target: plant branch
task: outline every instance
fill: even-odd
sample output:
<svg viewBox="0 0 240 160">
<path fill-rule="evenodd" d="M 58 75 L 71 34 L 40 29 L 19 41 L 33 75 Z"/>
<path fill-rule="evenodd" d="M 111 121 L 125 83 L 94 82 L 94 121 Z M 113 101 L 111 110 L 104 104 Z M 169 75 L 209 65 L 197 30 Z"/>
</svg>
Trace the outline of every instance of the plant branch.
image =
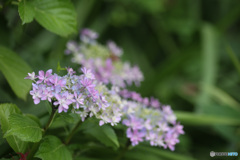
<svg viewBox="0 0 240 160">
<path fill-rule="evenodd" d="M 81 118 L 75 126 L 67 137 L 65 141 L 66 146 L 67 145 L 67 143 L 68 145 L 71 140 L 73 136 L 76 132 L 82 122 Z"/>
<path fill-rule="evenodd" d="M 53 107 L 53 103 L 51 104 L 52 110 L 52 111 L 47 123 L 45 127 L 44 128 L 44 132 L 43 130 L 42 136 L 44 136 L 47 130 L 51 125 L 53 121 L 56 114 L 55 114 L 57 110 L 57 109 L 54 105 Z M 33 146 L 29 154 L 27 159 L 30 160 L 31 160 L 37 151 L 40 145 L 41 141 L 38 142 L 33 144 Z"/>
<path fill-rule="evenodd" d="M 129 147 L 131 144 L 130 140 L 128 139 L 126 144 L 122 151 L 120 153 L 116 158 L 116 160 L 121 160 L 125 154 L 129 149 Z"/>
<path fill-rule="evenodd" d="M 49 127 L 50 127 L 53 121 L 56 114 L 55 114 L 57 110 L 52 104 L 52 111 L 49 119 L 44 129 L 43 135 L 44 137 L 44 135 Z"/>
</svg>

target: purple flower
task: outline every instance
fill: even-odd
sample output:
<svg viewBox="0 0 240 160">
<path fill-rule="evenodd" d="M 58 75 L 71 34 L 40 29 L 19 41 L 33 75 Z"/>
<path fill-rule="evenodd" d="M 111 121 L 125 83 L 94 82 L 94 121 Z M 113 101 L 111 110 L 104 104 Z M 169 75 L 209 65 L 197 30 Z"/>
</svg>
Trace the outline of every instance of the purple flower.
<svg viewBox="0 0 240 160">
<path fill-rule="evenodd" d="M 76 102 L 74 95 L 75 94 L 72 94 L 68 92 L 64 92 L 63 94 L 66 98 L 66 99 L 71 101 L 72 103 L 75 102 Z"/>
<path fill-rule="evenodd" d="M 170 128 L 169 127 L 167 123 L 165 122 L 158 122 L 158 131 L 165 132 L 169 131 Z"/>
<path fill-rule="evenodd" d="M 33 88 L 34 89 L 30 91 L 30 95 L 31 94 L 34 101 L 34 104 L 38 104 L 39 103 L 42 96 L 42 90 L 39 90 L 38 86 L 36 84 L 32 83 Z"/>
<path fill-rule="evenodd" d="M 140 94 L 135 92 L 132 92 L 132 99 L 137 101 L 140 102 L 142 101 L 142 98 Z"/>
<path fill-rule="evenodd" d="M 132 95 L 131 92 L 130 92 L 126 89 L 122 89 L 124 90 L 120 91 L 120 95 L 125 98 L 128 99 L 126 98 L 131 98 Z"/>
<path fill-rule="evenodd" d="M 172 114 L 173 114 L 173 112 L 170 106 L 169 105 L 166 105 L 162 106 L 162 109 L 164 113 L 169 115 Z"/>
<path fill-rule="evenodd" d="M 84 100 L 82 96 L 82 94 L 77 95 L 77 94 L 75 91 L 74 94 L 76 101 L 76 108 L 79 109 L 79 104 L 84 105 Z"/>
<path fill-rule="evenodd" d="M 88 79 L 93 79 L 91 80 L 95 79 L 95 77 L 93 73 L 92 73 L 90 69 L 86 69 L 84 66 L 82 69 L 81 67 L 81 70 Z"/>
<path fill-rule="evenodd" d="M 93 83 L 93 81 L 85 77 L 84 79 L 80 80 L 81 84 L 86 88 L 94 88 L 95 86 Z"/>
<path fill-rule="evenodd" d="M 147 130 L 151 130 L 153 127 L 151 124 L 151 119 L 150 118 L 148 119 L 144 122 L 144 126 Z"/>
<path fill-rule="evenodd" d="M 92 97 L 93 101 L 96 102 L 99 97 L 98 91 L 94 88 L 91 88 L 87 87 L 88 93 L 89 91 L 89 96 Z M 99 107 L 100 107 L 100 106 L 99 105 Z"/>
<path fill-rule="evenodd" d="M 104 63 L 103 66 L 94 66 L 96 72 L 96 76 L 97 80 L 102 82 L 106 84 L 108 84 L 110 82 L 111 78 L 113 75 L 113 68 L 112 61 L 109 57 L 105 62 L 103 62 Z M 102 59 L 101 61 L 99 58 L 99 60 L 102 64 Z"/>
<path fill-rule="evenodd" d="M 118 47 L 115 43 L 116 42 L 110 41 L 109 42 L 108 40 L 107 45 L 111 53 L 116 56 L 120 57 L 123 53 L 122 49 Z"/>
<path fill-rule="evenodd" d="M 130 139 L 132 143 L 132 145 L 135 145 L 144 140 L 148 140 L 152 146 L 158 146 L 166 148 L 170 148 L 170 150 L 174 150 L 176 143 L 179 143 L 179 138 L 178 140 L 179 135 L 184 133 L 183 128 L 183 126 L 178 123 L 176 123 L 176 117 L 173 113 L 170 107 L 171 106 L 161 106 L 163 107 L 158 109 L 151 107 L 146 107 L 145 103 L 143 105 L 144 97 L 142 103 L 137 102 L 128 100 L 129 101 L 125 101 L 124 106 L 122 109 L 124 115 L 128 116 L 127 119 L 123 119 L 123 124 L 127 126 L 128 127 L 127 134 L 127 135 Z M 138 133 L 144 131 L 145 134 L 141 137 L 138 136 Z M 136 94 L 136 97 L 138 97 L 138 94 Z M 134 140 L 134 136 L 135 134 L 135 138 Z"/>
<path fill-rule="evenodd" d="M 181 125 L 178 123 L 174 126 L 174 130 L 176 134 L 184 134 L 183 127 L 183 125 Z"/>
<path fill-rule="evenodd" d="M 160 108 L 160 102 L 156 99 L 152 97 L 151 96 L 150 105 L 155 108 Z"/>
<path fill-rule="evenodd" d="M 33 90 L 30 92 L 33 97 L 35 104 L 39 103 L 41 99 L 42 100 L 47 100 L 51 102 L 53 101 L 53 105 L 58 106 L 58 113 L 69 111 L 70 105 L 72 105 L 71 111 L 77 114 L 84 120 L 88 116 L 96 116 L 100 121 L 100 125 L 103 125 L 105 123 L 110 123 L 111 125 L 115 125 L 120 122 L 122 114 L 122 110 L 120 108 L 120 98 L 117 94 L 117 89 L 114 89 L 114 91 L 109 91 L 105 85 L 99 84 L 96 80 L 90 79 L 94 77 L 89 69 L 84 68 L 81 70 L 85 73 L 80 76 L 74 75 L 74 71 L 70 68 L 68 68 L 68 74 L 62 77 L 56 74 L 52 75 L 48 72 L 44 76 L 44 73 L 40 72 L 40 75 L 36 77 L 41 79 L 38 84 L 33 84 Z M 95 88 L 98 87 L 102 89 L 105 93 L 99 93 L 99 91 Z M 108 103 L 106 99 L 108 99 L 112 102 L 109 103 Z M 111 103 L 111 106 L 109 105 Z"/>
<path fill-rule="evenodd" d="M 95 32 L 89 29 L 83 29 L 81 32 L 80 39 L 85 43 L 89 43 L 90 44 L 95 43 L 95 39 L 99 38 L 98 37 L 98 34 Z"/>
<path fill-rule="evenodd" d="M 70 104 L 72 103 L 72 100 L 66 98 L 68 94 L 67 92 L 62 95 L 58 94 L 55 95 L 55 96 L 57 100 L 57 102 L 56 100 L 53 104 L 57 106 L 58 104 L 58 112 L 61 113 L 62 111 L 67 112 L 68 109 Z"/>
<path fill-rule="evenodd" d="M 104 96 L 100 95 L 99 98 L 100 100 L 99 107 L 103 109 L 104 111 L 109 105 Z"/>
<path fill-rule="evenodd" d="M 138 118 L 134 116 L 130 116 L 130 118 L 125 120 L 123 120 L 123 124 L 124 124 L 129 127 L 133 129 L 133 130 L 142 129 L 143 127 L 143 119 Z"/>
<path fill-rule="evenodd" d="M 76 73 L 72 68 L 68 67 L 67 66 L 67 71 L 70 76 L 71 76 Z"/>
<path fill-rule="evenodd" d="M 151 131 L 146 135 L 146 140 L 150 141 L 150 145 L 152 146 L 156 146 L 157 145 L 156 140 L 158 136 L 155 132 Z"/>
<path fill-rule="evenodd" d="M 165 147 L 166 145 L 165 146 L 163 136 L 158 136 L 155 141 L 155 143 L 159 146 Z"/>
<path fill-rule="evenodd" d="M 78 113 L 79 115 L 82 119 L 83 122 L 85 119 L 89 114 L 87 110 L 82 110 L 84 111 L 76 111 L 77 115 Z"/>
<path fill-rule="evenodd" d="M 146 97 L 142 99 L 142 103 L 147 106 L 149 105 L 149 99 Z"/>
<path fill-rule="evenodd" d="M 167 147 L 171 150 L 174 151 L 175 149 L 176 142 L 177 143 L 179 143 L 178 135 L 174 134 L 173 135 L 170 131 L 169 133 L 167 133 L 164 139 L 166 144 L 165 147 L 166 149 Z"/>
<path fill-rule="evenodd" d="M 35 72 L 31 72 L 33 73 L 28 73 L 28 76 L 23 79 L 26 79 L 35 80 L 36 79 L 35 74 Z"/>
<path fill-rule="evenodd" d="M 131 141 L 133 146 L 137 145 L 138 143 L 143 141 L 143 137 L 144 137 L 146 133 L 143 131 L 133 130 L 133 132 L 131 128 L 128 128 L 127 131 L 127 137 L 130 138 L 130 142 Z"/>
<path fill-rule="evenodd" d="M 104 121 L 102 120 L 99 121 L 99 126 L 100 126 L 104 125 Z"/>
<path fill-rule="evenodd" d="M 68 55 L 72 53 L 72 52 L 76 52 L 80 49 L 79 48 L 76 42 L 74 41 L 69 41 L 67 44 L 67 49 L 65 50 L 65 54 Z"/>
<path fill-rule="evenodd" d="M 164 117 L 167 121 L 173 124 L 177 123 L 176 122 L 176 117 L 173 112 L 170 106 L 168 105 L 164 106 L 162 106 L 162 109 Z"/>
<path fill-rule="evenodd" d="M 49 79 L 49 77 L 50 77 L 52 73 L 52 69 L 49 69 L 46 73 L 46 74 L 43 73 L 45 72 L 41 70 L 40 72 L 39 70 L 39 75 L 38 77 L 39 81 L 38 79 L 37 84 L 41 83 L 42 82 L 47 83 Z"/>
<path fill-rule="evenodd" d="M 50 99 L 53 97 L 53 93 L 50 87 L 46 88 L 43 92 L 43 95 L 41 99 L 42 100 L 48 100 L 49 102 L 53 101 Z"/>
<path fill-rule="evenodd" d="M 139 86 L 140 84 L 140 80 L 141 82 L 144 78 L 142 73 L 138 66 L 134 66 L 131 70 L 132 77 L 133 77 L 132 81 L 134 81 L 136 86 Z"/>
<path fill-rule="evenodd" d="M 66 80 L 65 79 L 61 79 L 61 77 L 60 77 L 56 74 L 55 74 L 49 78 L 49 82 L 50 82 L 54 85 L 52 86 L 57 86 L 64 87 L 66 84 Z"/>
</svg>

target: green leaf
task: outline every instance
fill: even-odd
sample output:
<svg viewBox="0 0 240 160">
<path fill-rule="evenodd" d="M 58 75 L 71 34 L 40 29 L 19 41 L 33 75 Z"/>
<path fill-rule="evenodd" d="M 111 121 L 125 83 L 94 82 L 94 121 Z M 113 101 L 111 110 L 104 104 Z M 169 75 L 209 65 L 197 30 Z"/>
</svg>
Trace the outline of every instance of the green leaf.
<svg viewBox="0 0 240 160">
<path fill-rule="evenodd" d="M 30 118 L 34 121 L 40 126 L 41 126 L 41 124 L 39 118 L 34 115 L 30 114 L 26 114 L 24 115 Z"/>
<path fill-rule="evenodd" d="M 225 105 L 221 105 L 213 104 L 209 109 L 205 111 L 206 113 L 206 114 L 214 116 L 220 116 L 225 119 L 225 118 L 230 119 L 234 119 L 238 120 L 240 116 L 240 112 L 235 110 L 235 109 L 229 107 Z M 216 130 L 218 134 L 222 135 L 222 137 L 229 141 L 231 141 L 234 143 L 240 141 L 240 138 L 238 130 L 237 132 L 238 126 L 229 125 L 225 125 L 217 124 L 212 126 L 214 127 L 215 131 Z"/>
<path fill-rule="evenodd" d="M 77 123 L 80 119 L 79 115 L 78 115 L 74 113 L 69 113 L 61 112 L 59 115 L 58 113 L 59 117 L 55 119 L 60 119 L 65 122 L 68 123 Z"/>
<path fill-rule="evenodd" d="M 78 156 L 80 157 L 76 157 L 75 160 L 101 160 L 98 158 L 91 158 L 83 156 Z"/>
<path fill-rule="evenodd" d="M 15 156 L 11 158 L 1 158 L 0 160 L 12 160 L 14 158 L 19 158 Z"/>
<path fill-rule="evenodd" d="M 53 122 L 51 126 L 51 128 L 56 128 L 63 127 L 69 124 L 76 123 L 80 120 L 79 114 L 78 116 L 76 113 L 68 113 L 62 112 L 58 114 L 57 113 L 56 117 Z"/>
<path fill-rule="evenodd" d="M 168 160 L 195 160 L 195 158 L 191 158 L 193 157 L 183 155 L 169 151 L 166 151 L 159 148 L 156 148 L 148 146 L 138 145 L 140 146 L 136 146 L 135 149 L 142 152 L 143 153 L 145 152 L 146 154 L 155 155 L 160 157 L 165 160 L 167 159 Z"/>
<path fill-rule="evenodd" d="M 4 75 L 10 85 L 12 89 L 18 97 L 24 100 L 26 100 L 27 94 L 28 94 L 30 89 L 31 89 L 31 81 L 23 79 L 27 76 L 27 73 L 31 72 L 31 69 L 26 62 L 23 61 L 17 54 L 5 47 L 1 46 L 0 47 L 0 69 Z"/>
<path fill-rule="evenodd" d="M 229 118 L 221 116 L 210 115 L 204 114 L 195 114 L 188 112 L 183 112 L 177 111 L 179 112 L 175 112 L 177 118 L 181 123 L 191 125 L 214 125 L 218 124 L 227 125 L 239 125 L 240 123 L 240 122 L 239 118 Z"/>
<path fill-rule="evenodd" d="M 215 27 L 213 25 L 209 24 L 204 24 L 202 28 L 202 57 L 203 55 L 202 64 L 202 70 L 201 79 L 200 92 L 198 97 L 196 107 L 197 105 L 196 111 L 199 113 L 204 113 L 204 111 L 208 109 L 207 105 L 212 103 L 212 101 L 210 95 L 207 91 L 208 87 L 211 86 L 215 86 L 216 81 L 217 79 L 219 54 L 218 55 L 219 43 L 219 34 Z"/>
<path fill-rule="evenodd" d="M 9 121 L 8 119 L 11 114 L 16 113 L 21 114 L 21 112 L 16 105 L 12 104 L 1 104 L 0 107 L 0 116 L 1 128 L 4 135 L 9 128 Z M 10 136 L 6 138 L 6 139 L 9 144 L 13 149 L 16 152 L 25 153 L 26 149 L 27 149 L 28 143 L 26 142 L 21 141 L 18 137 L 14 136 Z"/>
<path fill-rule="evenodd" d="M 139 151 L 135 152 L 127 152 L 124 156 L 124 158 L 133 160 L 148 160 L 146 159 L 155 160 L 164 160 L 162 159 L 158 159 L 160 158 L 154 155 L 150 154 L 149 154 L 145 152 Z"/>
<path fill-rule="evenodd" d="M 57 67 L 57 71 L 58 73 L 63 70 L 64 70 L 65 72 L 66 68 L 62 68 L 60 64 L 60 62 L 58 62 Z"/>
<path fill-rule="evenodd" d="M 21 112 L 18 107 L 14 104 L 7 103 L 5 104 L 1 104 L 0 107 L 0 116 L 1 128 L 4 134 L 9 128 L 9 123 L 8 119 L 11 114 L 16 113 L 21 114 Z"/>
<path fill-rule="evenodd" d="M 0 145 L 4 142 L 3 135 L 3 133 L 1 129 L 0 131 Z"/>
<path fill-rule="evenodd" d="M 22 20 L 22 24 L 28 23 L 32 21 L 33 21 L 34 15 L 35 15 L 34 8 L 32 5 L 32 3 L 27 0 L 21 0 L 19 3 L 18 7 L 18 11 L 21 19 Z"/>
<path fill-rule="evenodd" d="M 85 121 L 80 128 L 81 129 L 83 129 L 83 131 L 85 134 L 89 134 L 96 138 L 98 140 L 102 143 L 106 145 L 107 146 L 113 147 L 115 149 L 119 148 L 119 143 L 116 135 L 114 131 L 111 127 L 107 125 L 99 126 L 99 123 L 93 119 L 89 119 Z"/>
<path fill-rule="evenodd" d="M 39 125 L 39 124 L 35 122 L 35 121 L 30 118 L 29 117 L 18 114 L 11 114 L 9 117 L 10 130 L 7 131 L 4 137 L 7 137 L 11 135 L 17 136 L 19 138 L 24 141 L 35 142 L 37 142 L 41 140 L 42 136 L 42 130 Z"/>
<path fill-rule="evenodd" d="M 77 25 L 76 16 L 76 12 L 72 4 L 69 0 L 34 0 L 33 5 L 34 3 L 35 15 L 35 19 L 44 27 L 50 31 L 62 36 L 67 36 L 76 32 Z"/>
<path fill-rule="evenodd" d="M 236 55 L 236 54 L 233 50 L 230 45 L 227 45 L 226 48 L 226 50 L 231 59 L 233 64 L 238 72 L 239 76 L 240 74 L 240 63 L 237 56 Z"/>
<path fill-rule="evenodd" d="M 232 108 L 239 112 L 240 110 L 240 105 L 234 98 L 224 91 L 217 87 L 213 86 L 208 86 L 208 88 L 206 88 L 206 92 L 208 92 L 216 101 L 217 102 L 221 104 L 221 103 L 226 105 L 227 106 Z"/>
<path fill-rule="evenodd" d="M 43 140 L 43 141 L 40 146 L 36 154 L 35 153 L 35 157 L 41 158 L 43 160 L 71 160 L 72 158 L 71 154 L 67 148 L 57 137 L 53 136 L 49 135 L 51 136 L 46 136 Z"/>
</svg>

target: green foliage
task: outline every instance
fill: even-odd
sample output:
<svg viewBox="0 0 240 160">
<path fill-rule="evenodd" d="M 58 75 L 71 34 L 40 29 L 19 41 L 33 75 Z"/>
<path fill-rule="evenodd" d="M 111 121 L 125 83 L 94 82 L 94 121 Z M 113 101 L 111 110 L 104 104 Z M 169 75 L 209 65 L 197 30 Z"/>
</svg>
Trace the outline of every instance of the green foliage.
<svg viewBox="0 0 240 160">
<path fill-rule="evenodd" d="M 55 159 L 60 160 L 71 160 L 72 158 L 71 154 L 67 148 L 64 144 L 62 144 L 61 140 L 54 136 L 47 136 L 43 138 L 43 141 L 40 146 L 39 149 L 36 154 L 35 157 L 41 158 L 43 160 L 51 160 Z"/>
<path fill-rule="evenodd" d="M 9 158 L 1 158 L 0 160 L 12 160 Z M 14 158 L 16 158 L 15 156 Z"/>
<path fill-rule="evenodd" d="M 176 112 L 177 117 L 179 121 L 180 121 L 184 124 L 195 125 L 213 125 L 217 124 L 228 125 L 238 125 L 240 124 L 240 120 L 237 118 L 227 118 L 223 116 L 218 115 L 214 115 L 202 114 L 196 115 L 191 113 L 185 112 Z"/>
<path fill-rule="evenodd" d="M 21 0 L 19 3 L 18 11 L 20 16 L 22 20 L 22 24 L 29 23 L 32 21 L 33 21 L 35 15 L 34 8 L 34 7 L 31 1 L 29 3 L 29 0 Z"/>
<path fill-rule="evenodd" d="M 22 24 L 31 22 L 34 18 L 44 27 L 48 30 L 59 35 L 63 36 L 67 36 L 71 34 L 76 33 L 76 29 L 77 25 L 76 20 L 76 13 L 74 8 L 72 4 L 69 0 L 36 0 L 32 1 L 26 0 L 22 0 L 19 4 L 19 13 L 21 18 L 23 22 L 24 23 Z"/>
<path fill-rule="evenodd" d="M 76 33 L 76 25 L 77 27 L 76 18 L 76 13 L 74 12 L 74 8 L 70 1 L 66 0 L 50 0 L 52 1 L 47 0 L 43 0 L 39 1 L 40 0 L 35 0 L 34 5 L 36 9 L 35 10 L 35 17 L 38 22 L 47 29 L 57 34 L 64 36 L 66 36 L 73 33 Z"/>
<path fill-rule="evenodd" d="M 0 145 L 4 142 L 2 130 L 0 128 Z"/>
<path fill-rule="evenodd" d="M 64 127 L 69 124 L 73 124 L 77 123 L 80 119 L 80 118 L 77 114 L 73 113 L 67 113 L 63 112 L 59 114 L 58 114 L 55 119 L 52 125 L 53 128 Z"/>
<path fill-rule="evenodd" d="M 30 114 L 25 114 L 25 116 L 31 119 L 36 122 L 40 127 L 41 125 L 39 118 L 34 115 Z"/>
<path fill-rule="evenodd" d="M 230 46 L 228 46 L 230 45 L 226 46 L 226 51 L 231 59 L 233 63 L 233 64 L 238 72 L 239 75 L 240 73 L 240 63 L 236 55 L 236 53 L 234 53 L 234 52 Z"/>
<path fill-rule="evenodd" d="M 136 160 L 144 160 L 148 159 L 153 160 L 165 160 L 163 159 L 162 159 L 154 155 L 143 153 L 145 152 L 139 151 L 141 152 L 130 152 L 125 155 L 125 156 L 127 159 Z"/>
<path fill-rule="evenodd" d="M 197 159 L 193 158 L 190 156 L 181 155 L 176 153 L 171 153 L 173 152 L 167 151 L 161 150 L 161 151 L 153 147 L 146 146 L 142 145 L 143 146 L 138 146 L 134 149 L 137 150 L 139 152 L 147 154 L 153 155 L 165 160 L 195 160 Z"/>
<path fill-rule="evenodd" d="M 4 135 L 10 128 L 11 123 L 10 125 L 9 119 L 10 115 L 15 114 L 21 114 L 21 112 L 16 105 L 12 104 L 0 104 L 0 116 L 1 128 Z M 16 136 L 14 135 L 10 135 L 12 136 L 8 136 L 6 139 L 9 144 L 13 149 L 16 152 L 24 153 L 26 151 L 28 143 L 23 141 Z"/>
<path fill-rule="evenodd" d="M 1 117 L 0 115 L 1 123 L 1 128 L 4 133 L 9 129 L 9 121 L 8 119 L 11 114 L 16 113 L 21 114 L 21 112 L 18 107 L 14 104 L 1 104 L 0 107 L 0 113 Z"/>
<path fill-rule="evenodd" d="M 23 141 L 32 142 L 38 142 L 41 140 L 42 136 L 42 130 L 39 125 L 38 123 L 37 123 L 33 120 L 27 116 L 24 116 L 20 114 L 11 114 L 9 117 L 9 122 L 10 126 L 9 130 L 5 133 L 4 137 L 12 136 L 12 135 L 17 137 Z"/>
<path fill-rule="evenodd" d="M 31 69 L 28 64 L 24 61 L 15 53 L 6 47 L 0 46 L 0 69 L 1 71 L 4 75 L 10 85 L 12 89 L 19 98 L 26 100 L 27 94 L 28 94 L 31 87 L 31 81 L 27 81 L 23 79 L 28 75 L 26 74 L 31 72 Z"/>
<path fill-rule="evenodd" d="M 111 127 L 107 125 L 99 126 L 99 124 L 96 120 L 88 119 L 80 126 L 80 130 L 81 128 L 85 134 L 88 134 L 92 136 L 98 140 L 102 143 L 107 146 L 112 147 L 115 149 L 119 148 L 119 143 L 116 135 L 114 131 Z"/>
</svg>

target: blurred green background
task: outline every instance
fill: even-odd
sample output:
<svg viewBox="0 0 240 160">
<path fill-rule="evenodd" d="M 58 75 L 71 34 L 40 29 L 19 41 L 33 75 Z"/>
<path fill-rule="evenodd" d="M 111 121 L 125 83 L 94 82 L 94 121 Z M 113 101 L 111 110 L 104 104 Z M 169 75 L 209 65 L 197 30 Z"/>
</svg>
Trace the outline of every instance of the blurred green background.
<svg viewBox="0 0 240 160">
<path fill-rule="evenodd" d="M 180 136 L 180 142 L 176 147 L 174 154 L 180 154 L 203 160 L 214 159 L 238 159 L 234 157 L 210 157 L 210 151 L 221 152 L 240 152 L 240 98 L 239 94 L 240 88 L 239 84 L 240 66 L 238 61 L 240 54 L 240 0 L 235 0 L 73 0 L 78 16 L 78 26 L 79 30 L 86 27 L 97 31 L 100 35 L 99 41 L 104 44 L 110 39 L 115 41 L 124 51 L 123 60 L 139 65 L 146 78 L 139 88 L 134 87 L 130 88 L 137 91 L 144 96 L 155 96 L 164 104 L 170 104 L 177 115 L 178 119 L 184 125 L 185 135 Z M 78 34 L 67 38 L 63 38 L 44 29 L 35 21 L 29 24 L 22 25 L 17 10 L 17 6 L 12 5 L 0 11 L 0 44 L 9 47 L 17 53 L 36 71 L 52 68 L 56 71 L 58 61 L 63 66 L 77 67 L 71 61 L 70 56 L 64 55 L 66 42 L 71 39 L 79 39 Z M 29 96 L 26 102 L 19 99 L 15 96 L 2 74 L 0 72 L 0 102 L 12 102 L 18 104 L 24 113 L 32 113 L 44 119 L 46 115 L 46 109 L 42 103 L 36 107 Z M 175 159 L 168 154 L 164 159 Z M 0 152 L 1 154 L 10 148 L 4 148 Z M 159 155 L 163 149 L 159 149 Z"/>
</svg>

